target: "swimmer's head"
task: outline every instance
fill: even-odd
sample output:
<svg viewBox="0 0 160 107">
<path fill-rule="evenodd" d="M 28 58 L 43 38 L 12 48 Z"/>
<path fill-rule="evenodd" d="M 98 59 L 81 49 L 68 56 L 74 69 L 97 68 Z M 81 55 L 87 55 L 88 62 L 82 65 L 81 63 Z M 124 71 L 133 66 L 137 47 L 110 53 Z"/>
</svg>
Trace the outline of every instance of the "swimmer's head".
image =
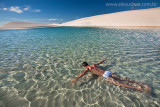
<svg viewBox="0 0 160 107">
<path fill-rule="evenodd" d="M 87 67 L 88 65 L 88 63 L 87 62 L 83 62 L 82 65 L 82 66 Z"/>
</svg>

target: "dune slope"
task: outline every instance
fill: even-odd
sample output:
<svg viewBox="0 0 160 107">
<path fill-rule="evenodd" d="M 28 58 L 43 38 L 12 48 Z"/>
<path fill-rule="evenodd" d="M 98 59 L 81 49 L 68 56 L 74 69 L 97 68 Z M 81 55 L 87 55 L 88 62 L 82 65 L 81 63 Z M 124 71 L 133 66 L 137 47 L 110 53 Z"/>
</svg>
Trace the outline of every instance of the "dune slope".
<svg viewBox="0 0 160 107">
<path fill-rule="evenodd" d="M 155 27 L 160 27 L 160 7 L 156 8 L 146 9 L 136 10 L 126 11 L 114 13 L 100 15 L 89 17 L 84 18 L 68 22 L 60 24 L 60 26 L 133 26 L 144 27 L 148 26 Z"/>
</svg>

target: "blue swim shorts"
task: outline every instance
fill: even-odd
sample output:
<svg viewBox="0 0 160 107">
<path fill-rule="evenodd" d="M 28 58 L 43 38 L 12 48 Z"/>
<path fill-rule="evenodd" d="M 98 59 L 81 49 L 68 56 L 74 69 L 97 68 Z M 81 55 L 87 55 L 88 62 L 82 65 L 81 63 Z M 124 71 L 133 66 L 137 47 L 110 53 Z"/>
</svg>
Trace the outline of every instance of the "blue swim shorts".
<svg viewBox="0 0 160 107">
<path fill-rule="evenodd" d="M 105 71 L 104 75 L 103 73 L 103 78 L 107 79 L 109 77 L 113 74 L 112 73 L 108 71 Z"/>
</svg>

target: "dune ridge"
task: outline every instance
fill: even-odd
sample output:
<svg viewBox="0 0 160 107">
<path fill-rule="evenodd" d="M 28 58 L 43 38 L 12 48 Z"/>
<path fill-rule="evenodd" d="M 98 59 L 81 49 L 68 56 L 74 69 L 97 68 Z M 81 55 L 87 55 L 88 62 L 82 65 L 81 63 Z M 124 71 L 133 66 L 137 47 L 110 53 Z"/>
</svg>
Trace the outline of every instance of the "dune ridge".
<svg viewBox="0 0 160 107">
<path fill-rule="evenodd" d="M 54 25 L 44 24 L 39 23 L 27 22 L 9 22 L 0 27 L 0 30 L 9 30 L 22 29 L 36 28 L 40 28 L 49 27 L 54 27 Z"/>
<path fill-rule="evenodd" d="M 96 26 L 94 27 L 98 26 L 115 27 L 160 27 L 160 7 L 156 8 L 144 9 L 138 10 L 134 10 L 119 12 L 107 14 L 99 15 L 83 18 L 68 22 L 60 24 L 59 26 Z"/>
</svg>

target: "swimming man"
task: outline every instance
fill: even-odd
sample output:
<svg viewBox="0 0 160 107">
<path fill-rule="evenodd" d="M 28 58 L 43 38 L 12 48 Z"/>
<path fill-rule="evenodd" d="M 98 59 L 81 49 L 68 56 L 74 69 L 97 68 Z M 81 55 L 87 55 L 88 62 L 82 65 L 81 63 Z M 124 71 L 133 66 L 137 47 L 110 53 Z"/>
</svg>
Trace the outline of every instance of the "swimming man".
<svg viewBox="0 0 160 107">
<path fill-rule="evenodd" d="M 143 86 L 147 88 L 147 90 L 151 91 L 151 88 L 149 86 L 142 84 L 144 83 L 137 82 L 133 80 L 131 80 L 127 78 L 121 78 L 117 76 L 116 75 L 111 73 L 110 71 L 106 71 L 99 68 L 99 67 L 97 66 L 101 64 L 105 61 L 107 60 L 103 60 L 99 62 L 99 63 L 91 65 L 87 65 L 89 64 L 87 62 L 83 62 L 82 64 L 85 68 L 86 67 L 85 71 L 81 73 L 78 77 L 72 80 L 72 83 L 75 83 L 77 80 L 88 72 L 91 71 L 92 73 L 104 78 L 106 80 L 111 83 L 116 85 L 119 86 L 130 88 L 135 89 L 142 91 L 144 91 L 144 89 L 140 86 L 134 86 L 118 82 L 121 81 L 127 81 L 131 83 L 135 83 Z"/>
</svg>

